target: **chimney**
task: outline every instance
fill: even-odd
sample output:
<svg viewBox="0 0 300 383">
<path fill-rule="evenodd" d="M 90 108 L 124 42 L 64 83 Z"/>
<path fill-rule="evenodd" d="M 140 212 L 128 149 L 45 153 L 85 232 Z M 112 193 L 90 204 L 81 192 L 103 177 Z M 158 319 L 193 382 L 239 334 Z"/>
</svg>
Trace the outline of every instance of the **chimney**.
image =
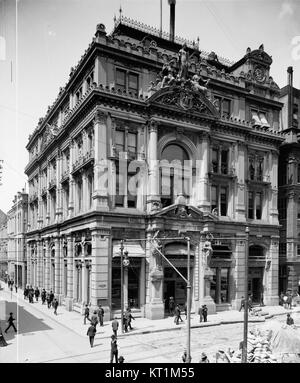
<svg viewBox="0 0 300 383">
<path fill-rule="evenodd" d="M 170 39 L 173 43 L 174 42 L 175 34 L 175 10 L 176 0 L 168 0 L 168 2 L 170 6 Z"/>
<path fill-rule="evenodd" d="M 287 69 L 288 77 L 288 128 L 292 128 L 293 124 L 293 67 L 289 66 Z"/>
</svg>

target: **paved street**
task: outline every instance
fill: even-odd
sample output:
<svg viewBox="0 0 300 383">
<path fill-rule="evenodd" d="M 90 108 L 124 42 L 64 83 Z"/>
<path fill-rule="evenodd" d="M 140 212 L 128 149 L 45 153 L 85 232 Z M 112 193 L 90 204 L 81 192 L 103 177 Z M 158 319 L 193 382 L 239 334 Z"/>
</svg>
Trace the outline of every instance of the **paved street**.
<svg viewBox="0 0 300 383">
<path fill-rule="evenodd" d="M 57 362 L 66 363 L 109 362 L 110 340 L 107 333 L 110 322 L 105 323 L 104 329 L 98 327 L 94 348 L 90 348 L 88 338 L 85 334 L 88 325 L 82 327 L 82 335 L 68 327 L 69 323 L 59 322 L 59 317 L 52 318 L 52 309 L 48 314 L 46 308 L 39 303 L 31 304 L 19 298 L 18 313 L 18 335 L 11 328 L 6 336 L 9 347 L 0 348 L 0 362 Z M 168 331 L 119 337 L 119 355 L 124 355 L 127 362 L 147 362 L 178 362 L 186 343 L 186 332 L 184 328 L 180 331 Z M 234 323 L 223 325 L 192 329 L 191 346 L 193 361 L 198 362 L 201 352 L 206 351 L 212 361 L 215 353 L 219 348 L 237 347 L 243 335 L 243 323 Z M 16 297 L 14 293 L 12 302 L 8 291 L 1 291 L 1 298 L 8 300 L 8 311 L 17 312 Z M 59 315 L 67 319 L 67 312 L 61 307 Z M 248 324 L 250 329 L 255 326 L 261 326 L 264 322 Z M 296 322 L 300 321 L 299 313 L 294 315 Z M 82 319 L 78 314 L 72 312 L 72 315 Z M 4 330 L 6 324 L 2 321 L 1 325 Z M 279 319 L 284 320 L 285 315 Z"/>
</svg>

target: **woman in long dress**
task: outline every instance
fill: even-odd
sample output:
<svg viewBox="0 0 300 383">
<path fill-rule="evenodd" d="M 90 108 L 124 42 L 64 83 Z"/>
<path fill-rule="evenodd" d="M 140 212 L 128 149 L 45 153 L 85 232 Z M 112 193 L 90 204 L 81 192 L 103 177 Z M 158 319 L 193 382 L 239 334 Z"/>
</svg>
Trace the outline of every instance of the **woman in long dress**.
<svg viewBox="0 0 300 383">
<path fill-rule="evenodd" d="M 0 347 L 4 347 L 8 345 L 7 342 L 6 342 L 4 337 L 3 334 L 1 327 L 0 325 Z"/>
</svg>

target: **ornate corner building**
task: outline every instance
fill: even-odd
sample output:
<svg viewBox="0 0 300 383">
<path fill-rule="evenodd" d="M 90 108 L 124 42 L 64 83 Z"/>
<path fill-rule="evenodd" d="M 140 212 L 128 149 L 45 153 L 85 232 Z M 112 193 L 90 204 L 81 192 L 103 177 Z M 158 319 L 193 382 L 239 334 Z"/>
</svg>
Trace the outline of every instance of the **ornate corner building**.
<svg viewBox="0 0 300 383">
<path fill-rule="evenodd" d="M 281 89 L 280 99 L 284 105 L 282 111 L 282 133 L 286 139 L 280 149 L 279 174 L 279 193 L 278 200 L 279 220 L 281 225 L 280 232 L 279 255 L 279 291 L 284 292 L 288 290 L 293 293 L 297 292 L 300 293 L 300 225 L 299 221 L 300 217 L 300 144 L 299 128 L 300 112 L 300 90 L 293 87 L 293 67 L 288 67 L 288 85 Z"/>
<path fill-rule="evenodd" d="M 234 64 L 214 54 L 200 51 L 197 44 L 158 31 L 120 15 L 111 34 L 107 34 L 103 24 L 98 25 L 93 40 L 75 68 L 71 69 L 70 78 L 30 137 L 27 146 L 30 158 L 26 168 L 29 181 L 29 227 L 27 235 L 27 280 L 29 284 L 53 290 L 66 309 L 81 311 L 84 303 L 102 304 L 108 319 L 121 307 L 120 240 L 125 239 L 124 246 L 130 262 L 124 271 L 124 287 L 125 303 L 149 318 L 162 318 L 170 296 L 183 305 L 187 299 L 185 282 L 151 245 L 151 239 L 158 231 L 163 254 L 183 275 L 187 275 L 187 247 L 182 232 L 191 238 L 192 309 L 197 310 L 200 304 L 206 303 L 211 311 L 237 308 L 244 293 L 245 259 L 245 227 L 250 229 L 249 256 L 249 290 L 258 303 L 263 293 L 265 304 L 278 304 L 278 262 L 279 226 L 277 205 L 279 148 L 285 139 L 279 131 L 279 118 L 282 105 L 279 101 L 280 90 L 269 73 L 272 60 L 262 46 L 255 50 L 247 49 L 245 56 Z M 209 233 L 213 250 L 208 267 L 204 268 L 203 249 L 205 239 L 201 233 Z"/>
</svg>

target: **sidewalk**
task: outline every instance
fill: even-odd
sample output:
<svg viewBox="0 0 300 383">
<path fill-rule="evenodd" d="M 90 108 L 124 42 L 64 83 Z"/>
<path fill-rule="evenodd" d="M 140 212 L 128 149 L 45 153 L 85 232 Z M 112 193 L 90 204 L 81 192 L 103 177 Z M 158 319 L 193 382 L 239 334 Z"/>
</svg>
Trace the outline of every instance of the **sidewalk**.
<svg viewBox="0 0 300 383">
<path fill-rule="evenodd" d="M 42 305 L 41 300 L 32 304 L 23 298 L 23 291 L 18 288 L 18 293 L 12 292 L 13 297 L 18 299 L 18 303 L 23 306 L 29 306 L 41 312 L 52 319 L 81 336 L 85 338 L 89 323 L 89 320 L 85 326 L 83 323 L 83 316 L 76 312 L 72 311 L 70 312 L 65 310 L 64 306 L 59 306 L 57 311 L 58 315 L 54 314 L 53 308 L 48 309 L 46 304 Z M 185 316 L 182 315 L 183 322 L 178 325 L 174 324 L 174 317 L 169 317 L 158 320 L 150 320 L 146 318 L 136 318 L 132 323 L 133 329 L 127 333 L 121 334 L 120 327 L 118 337 L 120 338 L 127 337 L 131 335 L 153 333 L 165 331 L 186 331 L 186 323 Z M 208 322 L 199 322 L 199 315 L 191 314 L 191 328 L 209 327 L 235 323 L 243 323 L 244 319 L 244 311 L 240 312 L 236 310 L 217 312 L 216 314 L 208 315 Z M 266 320 L 278 315 L 284 315 L 289 312 L 296 313 L 300 313 L 300 307 L 295 307 L 291 310 L 287 310 L 280 306 L 262 306 L 261 316 L 255 316 L 249 315 L 249 323 L 258 322 L 263 322 Z M 103 327 L 97 326 L 97 333 L 101 335 L 101 338 L 110 338 L 112 334 L 112 329 L 111 325 L 112 321 L 105 321 Z M 9 300 L 11 292 L 6 285 L 2 292 L 5 292 L 4 299 Z"/>
</svg>

